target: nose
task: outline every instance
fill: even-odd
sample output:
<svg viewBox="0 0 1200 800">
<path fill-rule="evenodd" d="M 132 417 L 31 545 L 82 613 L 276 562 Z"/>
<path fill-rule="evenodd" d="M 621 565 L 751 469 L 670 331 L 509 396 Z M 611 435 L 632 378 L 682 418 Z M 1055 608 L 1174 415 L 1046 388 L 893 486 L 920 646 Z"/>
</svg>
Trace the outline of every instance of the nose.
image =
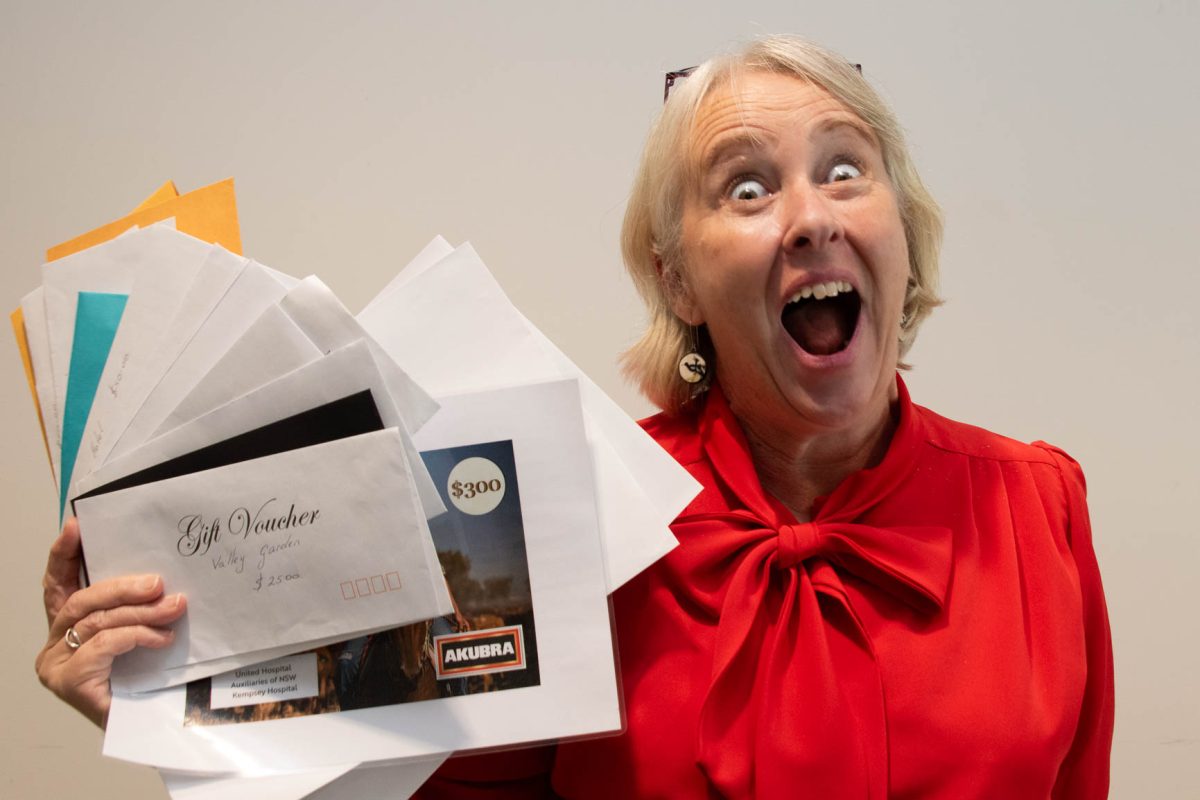
<svg viewBox="0 0 1200 800">
<path fill-rule="evenodd" d="M 824 192 L 822 187 L 807 180 L 800 180 L 787 187 L 781 207 L 785 216 L 783 246 L 790 251 L 820 250 L 839 240 L 844 234 L 840 217 L 834 201 Z"/>
</svg>

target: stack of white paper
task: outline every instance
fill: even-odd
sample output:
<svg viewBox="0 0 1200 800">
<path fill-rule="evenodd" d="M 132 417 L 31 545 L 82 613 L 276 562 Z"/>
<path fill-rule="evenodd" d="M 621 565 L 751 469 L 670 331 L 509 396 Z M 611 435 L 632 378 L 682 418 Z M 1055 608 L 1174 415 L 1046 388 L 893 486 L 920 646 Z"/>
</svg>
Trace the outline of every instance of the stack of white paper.
<svg viewBox="0 0 1200 800">
<path fill-rule="evenodd" d="M 54 438 L 60 501 L 80 517 L 86 576 L 91 582 L 139 571 L 162 574 L 169 591 L 186 593 L 191 607 L 170 647 L 120 657 L 112 671 L 115 690 L 141 691 L 180 684 L 289 652 L 452 612 L 426 518 L 444 509 L 408 431 L 430 418 L 437 405 L 374 344 L 332 294 L 314 278 L 299 282 L 175 230 L 169 223 L 136 230 L 43 266 L 43 285 L 24 302 L 40 325 L 25 324 L 26 339 L 44 366 L 38 397 Z M 360 396 L 345 391 L 288 413 L 260 405 L 258 415 L 237 414 L 233 404 L 268 387 L 299 367 L 327 360 L 328 352 L 357 343 L 363 354 L 357 366 Z M 388 590 L 360 596 L 346 587 L 378 575 Z M 161 440 L 183 427 L 188 433 L 187 447 L 167 452 Z"/>
<path fill-rule="evenodd" d="M 115 666 L 105 754 L 159 768 L 176 799 L 329 796 L 386 786 L 391 797 L 413 792 L 448 754 L 616 731 L 621 724 L 606 595 L 674 546 L 668 524 L 698 491 L 694 481 L 513 307 L 473 249 L 435 239 L 355 318 L 316 277 L 300 281 L 158 223 L 45 265 L 42 285 L 21 302 L 29 357 L 63 511 L 79 515 L 90 581 L 137 571 L 163 574 L 168 592 L 185 591 L 189 607 L 170 648 L 124 655 Z"/>
</svg>

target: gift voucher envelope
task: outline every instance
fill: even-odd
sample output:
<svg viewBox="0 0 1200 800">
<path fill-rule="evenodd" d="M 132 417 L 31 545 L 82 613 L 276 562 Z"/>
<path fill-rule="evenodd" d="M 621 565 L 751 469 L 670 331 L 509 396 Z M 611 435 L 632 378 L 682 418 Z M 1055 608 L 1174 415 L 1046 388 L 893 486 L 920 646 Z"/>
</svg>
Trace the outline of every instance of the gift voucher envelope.
<svg viewBox="0 0 1200 800">
<path fill-rule="evenodd" d="M 430 535 L 398 430 L 391 428 L 81 499 L 75 502 L 90 581 L 140 572 L 161 574 L 168 593 L 185 593 L 189 612 L 177 623 L 175 643 L 162 650 L 140 649 L 118 659 L 113 677 L 129 690 L 162 686 L 162 671 L 267 648 L 369 631 L 435 617 L 450 607 L 445 583 L 428 542 Z"/>
</svg>

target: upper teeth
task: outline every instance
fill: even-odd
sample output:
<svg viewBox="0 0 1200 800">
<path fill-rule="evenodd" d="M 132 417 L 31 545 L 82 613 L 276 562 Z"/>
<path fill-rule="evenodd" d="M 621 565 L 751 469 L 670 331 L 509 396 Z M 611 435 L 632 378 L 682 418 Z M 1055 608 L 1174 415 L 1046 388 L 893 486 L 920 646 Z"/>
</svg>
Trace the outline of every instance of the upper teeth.
<svg viewBox="0 0 1200 800">
<path fill-rule="evenodd" d="M 842 292 L 850 292 L 854 289 L 848 282 L 840 281 L 831 281 L 805 286 L 791 297 L 788 302 L 794 303 L 804 299 L 813 298 L 820 300 L 829 297 L 835 297 Z"/>
</svg>

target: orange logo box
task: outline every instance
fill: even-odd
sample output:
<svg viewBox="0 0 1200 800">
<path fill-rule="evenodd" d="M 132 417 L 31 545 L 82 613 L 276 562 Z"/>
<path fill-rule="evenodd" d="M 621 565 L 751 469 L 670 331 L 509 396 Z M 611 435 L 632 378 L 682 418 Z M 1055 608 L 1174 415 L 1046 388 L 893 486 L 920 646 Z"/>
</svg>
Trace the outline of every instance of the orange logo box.
<svg viewBox="0 0 1200 800">
<path fill-rule="evenodd" d="M 436 655 L 435 669 L 438 680 L 474 674 L 485 674 L 524 669 L 526 665 L 522 626 L 517 625 L 433 637 Z"/>
</svg>

